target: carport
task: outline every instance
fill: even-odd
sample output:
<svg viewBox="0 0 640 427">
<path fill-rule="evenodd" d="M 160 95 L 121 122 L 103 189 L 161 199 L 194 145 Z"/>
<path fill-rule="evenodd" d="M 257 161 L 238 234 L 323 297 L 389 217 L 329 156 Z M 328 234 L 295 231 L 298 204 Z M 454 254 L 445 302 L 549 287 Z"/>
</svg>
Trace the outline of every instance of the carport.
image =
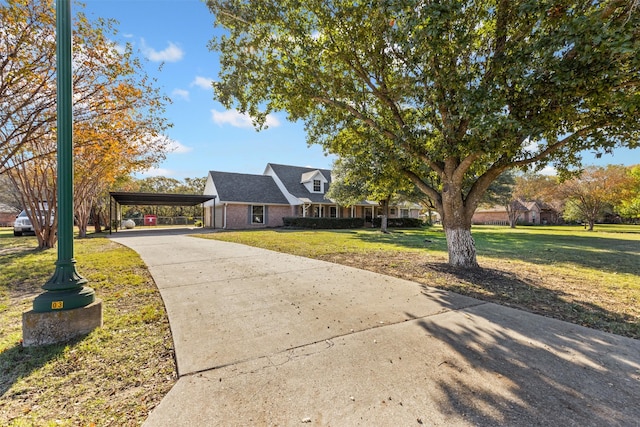
<svg viewBox="0 0 640 427">
<path fill-rule="evenodd" d="M 109 224 L 113 225 L 112 215 L 114 211 L 112 202 L 115 202 L 116 213 L 120 213 L 119 209 L 123 206 L 129 206 L 133 205 L 140 206 L 194 206 L 201 204 L 204 218 L 204 203 L 217 197 L 215 195 L 209 196 L 205 195 L 185 194 L 153 193 L 117 192 L 110 192 L 109 215 Z M 117 220 L 122 215 L 116 215 Z M 115 227 L 117 232 L 118 226 Z"/>
</svg>

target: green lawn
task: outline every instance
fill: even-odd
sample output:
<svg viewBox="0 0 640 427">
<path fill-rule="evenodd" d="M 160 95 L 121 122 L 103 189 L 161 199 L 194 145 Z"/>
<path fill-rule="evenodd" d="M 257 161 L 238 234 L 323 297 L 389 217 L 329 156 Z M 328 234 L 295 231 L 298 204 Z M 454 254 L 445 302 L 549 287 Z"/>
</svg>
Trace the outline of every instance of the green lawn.
<svg viewBox="0 0 640 427">
<path fill-rule="evenodd" d="M 11 229 L 0 229 L 0 351 L 0 426 L 43 426 L 140 425 L 175 382 L 176 377 L 171 336 L 162 300 L 144 264 L 136 253 L 103 237 L 75 240 L 75 255 L 79 272 L 89 280 L 89 284 L 103 301 L 104 327 L 65 345 L 22 348 L 21 314 L 31 308 L 33 297 L 42 291 L 41 287 L 52 275 L 57 254 L 56 250 L 36 251 L 37 243 L 34 236 L 13 237 Z"/>
<path fill-rule="evenodd" d="M 436 287 L 519 308 L 583 325 L 640 339 L 640 226 L 598 225 L 593 233 L 580 226 L 546 227 L 518 227 L 476 226 L 472 231 L 477 246 L 479 262 L 483 268 L 479 271 L 468 271 L 449 268 L 447 262 L 446 239 L 441 228 L 391 230 L 387 235 L 371 229 L 327 231 L 261 230 L 214 233 L 200 237 L 231 241 L 283 252 L 340 263 L 400 277 Z"/>
</svg>

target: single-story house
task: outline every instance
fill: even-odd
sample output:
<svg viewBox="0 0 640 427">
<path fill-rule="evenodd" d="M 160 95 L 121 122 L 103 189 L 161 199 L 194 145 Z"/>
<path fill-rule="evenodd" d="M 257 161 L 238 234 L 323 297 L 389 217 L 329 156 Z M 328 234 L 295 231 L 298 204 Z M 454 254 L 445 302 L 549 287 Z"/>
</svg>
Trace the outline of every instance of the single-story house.
<svg viewBox="0 0 640 427">
<path fill-rule="evenodd" d="M 13 226 L 17 216 L 20 212 L 20 210 L 11 206 L 1 203 L 0 204 L 0 227 L 9 227 Z"/>
<path fill-rule="evenodd" d="M 516 222 L 522 224 L 534 225 L 547 224 L 554 224 L 558 222 L 558 215 L 551 208 L 546 206 L 542 203 L 535 201 L 514 200 L 511 205 L 513 210 L 518 212 Z M 490 206 L 488 207 L 479 207 L 473 215 L 472 220 L 472 224 L 499 225 L 509 225 L 509 217 L 505 206 Z"/>
<path fill-rule="evenodd" d="M 204 226 L 226 229 L 239 229 L 273 227 L 283 226 L 283 217 L 330 217 L 334 218 L 353 217 L 364 218 L 366 223 L 371 223 L 373 217 L 381 215 L 382 211 L 377 202 L 364 201 L 349 207 L 340 206 L 326 197 L 331 181 L 331 170 L 292 166 L 268 163 L 262 175 L 214 171 L 210 171 L 207 177 L 204 194 L 216 198 L 205 204 Z M 405 217 L 418 218 L 421 208 L 418 204 L 407 204 L 390 207 L 389 217 Z"/>
</svg>

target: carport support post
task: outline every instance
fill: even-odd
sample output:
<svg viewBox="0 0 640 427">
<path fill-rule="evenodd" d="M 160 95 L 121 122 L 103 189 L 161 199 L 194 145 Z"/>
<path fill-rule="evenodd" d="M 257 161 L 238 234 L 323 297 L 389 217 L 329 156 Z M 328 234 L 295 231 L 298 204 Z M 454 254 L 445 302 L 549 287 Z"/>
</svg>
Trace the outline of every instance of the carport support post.
<svg viewBox="0 0 640 427">
<path fill-rule="evenodd" d="M 72 66 L 71 43 L 72 37 L 70 0 L 56 0 L 56 29 L 57 41 L 56 45 L 57 77 L 57 142 L 58 214 L 58 258 L 54 274 L 42 287 L 46 291 L 36 297 L 33 304 L 33 311 L 38 313 L 73 309 L 87 306 L 95 301 L 95 291 L 88 287 L 82 287 L 88 280 L 76 272 L 73 248 L 73 153 Z"/>
</svg>

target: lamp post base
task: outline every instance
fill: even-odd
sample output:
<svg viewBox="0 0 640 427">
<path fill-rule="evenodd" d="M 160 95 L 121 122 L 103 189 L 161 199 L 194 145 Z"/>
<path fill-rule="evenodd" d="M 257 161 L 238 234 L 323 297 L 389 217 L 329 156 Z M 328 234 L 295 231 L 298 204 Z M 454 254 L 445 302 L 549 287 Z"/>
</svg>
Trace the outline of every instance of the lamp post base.
<svg viewBox="0 0 640 427">
<path fill-rule="evenodd" d="M 96 328 L 101 327 L 103 323 L 102 306 L 102 301 L 98 299 L 91 304 L 78 308 L 66 310 L 60 310 L 53 312 L 36 312 L 33 310 L 23 313 L 22 325 L 23 333 L 23 346 L 27 347 L 34 346 L 50 345 L 65 342 L 77 337 L 87 334 Z"/>
</svg>

